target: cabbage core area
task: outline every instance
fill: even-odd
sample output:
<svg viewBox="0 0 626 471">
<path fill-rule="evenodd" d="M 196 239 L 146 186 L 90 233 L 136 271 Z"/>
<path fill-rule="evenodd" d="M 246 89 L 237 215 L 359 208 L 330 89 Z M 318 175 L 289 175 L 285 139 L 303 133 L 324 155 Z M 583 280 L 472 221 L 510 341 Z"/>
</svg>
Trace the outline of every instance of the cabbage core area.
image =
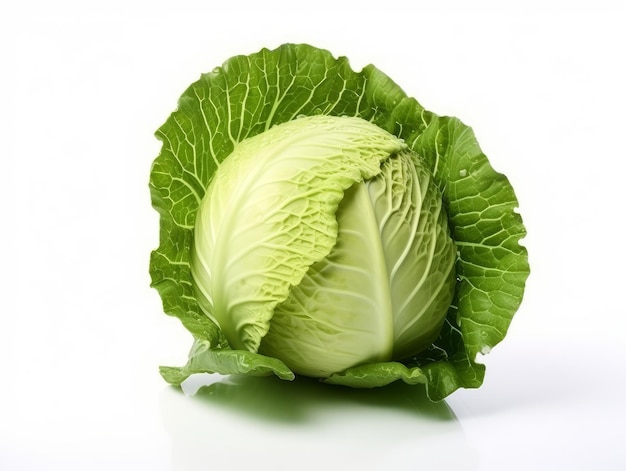
<svg viewBox="0 0 626 471">
<path fill-rule="evenodd" d="M 440 192 L 418 156 L 407 149 L 403 141 L 361 118 L 314 116 L 283 123 L 238 143 L 211 180 L 196 216 L 191 265 L 194 287 L 202 311 L 219 325 L 232 348 L 257 352 L 282 360 L 294 373 L 315 377 L 326 377 L 358 365 L 410 358 L 430 345 L 439 333 L 454 294 L 456 249 L 450 235 Z"/>
</svg>

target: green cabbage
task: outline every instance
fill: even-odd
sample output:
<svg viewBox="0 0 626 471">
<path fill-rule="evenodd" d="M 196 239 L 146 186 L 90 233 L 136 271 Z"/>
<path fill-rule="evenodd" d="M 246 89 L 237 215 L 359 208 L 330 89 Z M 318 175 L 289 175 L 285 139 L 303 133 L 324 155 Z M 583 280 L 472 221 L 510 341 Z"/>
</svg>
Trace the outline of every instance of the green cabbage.
<svg viewBox="0 0 626 471">
<path fill-rule="evenodd" d="M 480 387 L 485 369 L 475 358 L 502 340 L 521 301 L 529 270 L 526 249 L 518 243 L 525 234 L 514 191 L 504 176 L 493 171 L 469 128 L 454 118 L 440 117 L 425 110 L 373 65 L 354 73 L 347 60 L 307 45 L 286 44 L 272 51 L 234 57 L 190 86 L 179 100 L 179 107 L 156 133 L 164 145 L 151 170 L 150 186 L 153 205 L 160 214 L 160 247 L 152 253 L 150 268 L 152 284 L 160 293 L 166 313 L 178 317 L 195 338 L 187 366 L 160 368 L 165 381 L 178 385 L 193 373 L 206 373 L 272 375 L 291 380 L 298 374 L 353 387 L 383 386 L 397 380 L 424 385 L 431 400 L 440 400 L 460 387 Z"/>
</svg>

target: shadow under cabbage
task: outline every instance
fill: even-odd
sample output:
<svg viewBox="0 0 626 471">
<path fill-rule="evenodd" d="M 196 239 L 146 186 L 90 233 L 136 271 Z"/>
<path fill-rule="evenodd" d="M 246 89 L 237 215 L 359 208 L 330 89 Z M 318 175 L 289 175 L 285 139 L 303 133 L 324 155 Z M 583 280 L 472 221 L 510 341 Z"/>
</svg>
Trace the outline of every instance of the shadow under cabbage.
<svg viewBox="0 0 626 471">
<path fill-rule="evenodd" d="M 404 414 L 440 422 L 457 420 L 451 408 L 443 401 L 435 403 L 429 400 L 422 385 L 411 385 L 398 381 L 384 387 L 368 389 L 357 389 L 325 384 L 315 379 L 298 377 L 293 381 L 284 381 L 272 376 L 265 377 L 204 375 L 194 375 L 184 382 L 182 386 L 183 392 L 191 398 L 201 403 L 224 406 L 246 415 L 277 422 L 292 423 L 305 422 L 316 415 L 322 409 L 327 409 L 363 406 L 371 408 L 395 410 Z"/>
</svg>

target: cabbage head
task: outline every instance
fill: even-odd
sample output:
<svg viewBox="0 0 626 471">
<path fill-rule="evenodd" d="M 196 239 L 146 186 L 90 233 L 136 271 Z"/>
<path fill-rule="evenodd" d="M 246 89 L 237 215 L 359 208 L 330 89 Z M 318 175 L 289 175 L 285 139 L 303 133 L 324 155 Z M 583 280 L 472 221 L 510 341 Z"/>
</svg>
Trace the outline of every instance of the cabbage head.
<svg viewBox="0 0 626 471">
<path fill-rule="evenodd" d="M 514 192 L 507 179 L 492 169 L 469 128 L 458 120 L 429 113 L 373 65 L 355 73 L 346 60 L 311 46 L 287 44 L 275 50 L 234 57 L 187 88 L 176 111 L 156 133 L 164 145 L 152 168 L 150 182 L 153 205 L 160 214 L 160 245 L 151 256 L 152 285 L 160 292 L 165 312 L 179 318 L 195 339 L 186 366 L 160 368 L 165 381 L 178 385 L 194 373 L 269 375 L 289 380 L 298 375 L 320 378 L 324 382 L 355 387 L 383 386 L 397 380 L 424 385 L 430 398 L 438 401 L 460 387 L 479 387 L 485 367 L 476 361 L 477 354 L 487 352 L 503 338 L 520 303 L 529 271 L 526 250 L 518 242 L 525 235 Z"/>
</svg>

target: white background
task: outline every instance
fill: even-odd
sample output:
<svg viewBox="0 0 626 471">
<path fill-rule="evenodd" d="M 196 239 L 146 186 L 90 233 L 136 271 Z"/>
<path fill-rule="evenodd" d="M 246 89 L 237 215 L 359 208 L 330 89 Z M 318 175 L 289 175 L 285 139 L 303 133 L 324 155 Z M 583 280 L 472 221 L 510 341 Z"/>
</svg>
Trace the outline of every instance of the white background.
<svg viewBox="0 0 626 471">
<path fill-rule="evenodd" d="M 471 7 L 448 2 L 384 2 L 379 4 L 326 2 L 228 2 L 210 7 L 208 2 L 56 2 L 20 2 L 18 7 L 2 7 L 0 94 L 1 257 L 0 285 L 0 470 L 115 469 L 185 470 L 253 467 L 260 469 L 452 469 L 483 470 L 626 469 L 624 435 L 626 380 L 626 309 L 624 305 L 624 139 L 626 135 L 625 12 L 618 2 L 520 2 L 520 7 L 502 6 L 502 2 L 473 2 Z M 306 42 L 349 57 L 355 70 L 373 62 L 431 111 L 459 117 L 473 127 L 494 168 L 508 175 L 516 190 L 527 229 L 532 272 L 524 302 L 504 342 L 484 358 L 488 372 L 482 389 L 458 391 L 443 404 L 429 405 L 417 391 L 400 385 L 385 390 L 355 391 L 268 380 L 226 379 L 189 397 L 165 385 L 156 366 L 183 364 L 191 340 L 177 320 L 163 315 L 157 292 L 149 288 L 148 253 L 157 246 L 158 217 L 151 208 L 147 184 L 150 166 L 161 146 L 152 134 L 175 108 L 177 98 L 190 83 L 234 54 L 249 54 L 285 42 Z"/>
</svg>

